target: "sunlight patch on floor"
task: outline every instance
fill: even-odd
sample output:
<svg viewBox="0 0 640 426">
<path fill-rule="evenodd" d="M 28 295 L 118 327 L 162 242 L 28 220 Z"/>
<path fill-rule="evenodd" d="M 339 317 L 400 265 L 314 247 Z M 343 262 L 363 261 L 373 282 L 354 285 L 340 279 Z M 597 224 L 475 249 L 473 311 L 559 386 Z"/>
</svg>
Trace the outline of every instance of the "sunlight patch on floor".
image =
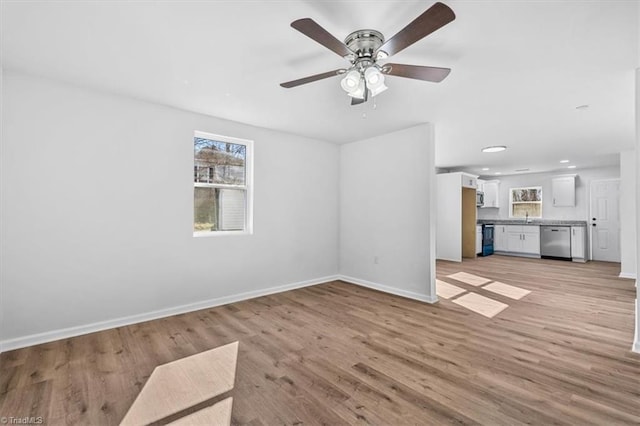
<svg viewBox="0 0 640 426">
<path fill-rule="evenodd" d="M 180 426 L 206 425 L 209 426 L 225 426 L 230 425 L 231 421 L 232 407 L 232 398 L 230 397 L 213 405 L 181 418 L 167 425 Z"/>
<path fill-rule="evenodd" d="M 531 291 L 514 286 L 499 282 L 494 282 L 489 284 L 482 287 L 482 289 L 486 290 L 517 300 L 521 299 L 527 295 L 531 293 Z"/>
<path fill-rule="evenodd" d="M 457 286 L 453 285 L 441 280 L 436 279 L 436 292 L 438 296 L 447 299 L 449 299 L 465 292 L 466 290 Z"/>
<path fill-rule="evenodd" d="M 506 309 L 509 305 L 477 293 L 485 290 L 494 294 L 510 298 L 515 300 L 519 300 L 531 293 L 531 291 L 515 286 L 465 272 L 459 272 L 448 275 L 446 278 L 475 287 L 474 291 L 467 292 L 468 290 L 464 288 L 436 278 L 436 292 L 439 297 L 447 299 L 456 304 L 486 317 L 491 318 Z"/>
<path fill-rule="evenodd" d="M 234 386 L 239 342 L 235 342 L 165 364 L 156 367 L 122 421 L 120 426 L 150 424 L 179 413 L 231 390 Z M 218 413 L 226 414 L 226 407 L 232 403 L 229 398 L 228 402 L 223 401 L 204 409 L 203 418 Z M 230 424 L 228 423 L 216 423 L 206 422 L 206 424 Z"/>
<path fill-rule="evenodd" d="M 448 277 L 467 284 L 474 286 L 479 286 L 490 282 L 493 280 L 464 272 L 459 272 L 454 274 L 448 276 Z"/>
<path fill-rule="evenodd" d="M 451 301 L 470 310 L 489 318 L 493 317 L 508 307 L 508 305 L 478 294 L 471 292 Z"/>
</svg>

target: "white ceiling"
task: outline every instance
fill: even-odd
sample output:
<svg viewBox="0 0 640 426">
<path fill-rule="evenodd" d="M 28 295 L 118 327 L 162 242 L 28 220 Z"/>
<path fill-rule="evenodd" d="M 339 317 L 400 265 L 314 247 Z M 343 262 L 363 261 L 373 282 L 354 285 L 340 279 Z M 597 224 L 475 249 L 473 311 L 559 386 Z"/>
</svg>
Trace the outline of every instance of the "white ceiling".
<svg viewBox="0 0 640 426">
<path fill-rule="evenodd" d="M 617 151 L 634 148 L 634 72 L 638 59 L 638 1 L 446 1 L 458 16 L 455 21 L 389 59 L 393 62 L 453 68 L 449 77 L 439 84 L 388 77 L 389 90 L 378 96 L 375 110 L 372 102 L 352 108 L 336 77 L 291 89 L 280 88 L 279 83 L 346 66 L 346 61 L 288 26 L 298 18 L 311 17 L 340 40 L 356 29 L 375 28 L 389 38 L 430 6 L 433 1 L 199 1 L 195 2 L 101 1 L 2 1 L 2 66 L 8 70 L 17 70 L 219 117 L 339 143 L 350 142 L 429 121 L 436 125 L 436 163 L 439 167 L 480 172 L 482 166 L 508 174 L 519 168 L 530 168 L 532 172 L 560 168 L 559 159 L 569 159 L 580 168 L 617 163 Z M 510 147 L 501 154 L 481 154 L 480 147 L 498 144 Z M 583 103 L 591 106 L 585 110 L 574 109 Z"/>
</svg>

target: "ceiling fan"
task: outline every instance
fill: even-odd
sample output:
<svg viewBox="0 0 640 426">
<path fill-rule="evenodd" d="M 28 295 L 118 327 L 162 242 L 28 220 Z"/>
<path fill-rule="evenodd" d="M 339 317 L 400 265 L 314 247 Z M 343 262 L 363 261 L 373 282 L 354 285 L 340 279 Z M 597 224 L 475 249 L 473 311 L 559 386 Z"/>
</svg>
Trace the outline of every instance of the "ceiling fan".
<svg viewBox="0 0 640 426">
<path fill-rule="evenodd" d="M 368 100 L 369 94 L 374 97 L 388 88 L 384 83 L 385 75 L 402 77 L 434 82 L 440 82 L 451 72 L 450 68 L 444 68 L 388 63 L 379 65 L 379 61 L 399 52 L 454 20 L 455 15 L 451 8 L 438 1 L 390 39 L 385 40 L 383 35 L 375 30 L 358 30 L 348 35 L 343 43 L 341 42 L 310 18 L 299 19 L 291 23 L 292 27 L 349 61 L 351 65 L 345 69 L 338 69 L 279 84 L 286 89 L 339 75 L 344 75 L 340 85 L 351 98 L 351 105 L 362 104 Z"/>
</svg>

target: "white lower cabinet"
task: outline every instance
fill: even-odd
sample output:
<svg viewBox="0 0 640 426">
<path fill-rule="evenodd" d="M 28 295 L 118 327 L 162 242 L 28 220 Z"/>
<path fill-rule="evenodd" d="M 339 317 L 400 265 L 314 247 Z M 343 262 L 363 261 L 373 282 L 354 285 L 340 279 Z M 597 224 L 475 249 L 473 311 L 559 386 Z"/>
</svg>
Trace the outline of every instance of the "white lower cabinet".
<svg viewBox="0 0 640 426">
<path fill-rule="evenodd" d="M 495 225 L 494 244 L 494 251 L 511 254 L 521 254 L 527 256 L 540 256 L 540 229 L 539 225 Z M 586 232 L 587 230 L 585 226 L 571 226 L 571 256 L 574 262 L 585 262 L 587 259 L 587 249 Z"/>
<path fill-rule="evenodd" d="M 540 246 L 540 230 L 539 226 L 523 226 L 523 239 L 522 252 L 528 254 L 541 255 Z"/>
<path fill-rule="evenodd" d="M 571 226 L 571 256 L 574 261 L 582 262 L 586 261 L 586 227 L 580 226 Z"/>
<path fill-rule="evenodd" d="M 507 252 L 507 238 L 506 225 L 495 225 L 494 232 L 494 251 L 501 252 Z"/>
<path fill-rule="evenodd" d="M 518 231 L 508 230 L 507 233 L 507 247 L 506 251 L 513 252 L 522 252 L 522 232 Z"/>
<path fill-rule="evenodd" d="M 540 229 L 538 225 L 505 225 L 506 241 L 506 252 L 519 253 L 533 255 L 540 255 Z"/>
</svg>

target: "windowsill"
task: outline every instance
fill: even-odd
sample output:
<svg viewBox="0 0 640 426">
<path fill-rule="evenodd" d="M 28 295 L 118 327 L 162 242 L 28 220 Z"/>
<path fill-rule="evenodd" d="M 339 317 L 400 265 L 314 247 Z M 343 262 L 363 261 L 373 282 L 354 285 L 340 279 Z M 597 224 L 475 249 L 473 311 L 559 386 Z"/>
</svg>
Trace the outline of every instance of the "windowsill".
<svg viewBox="0 0 640 426">
<path fill-rule="evenodd" d="M 254 233 L 250 231 L 203 231 L 199 232 L 194 232 L 192 236 L 198 238 L 205 237 L 228 236 L 237 235 L 235 236 L 250 235 Z"/>
</svg>

